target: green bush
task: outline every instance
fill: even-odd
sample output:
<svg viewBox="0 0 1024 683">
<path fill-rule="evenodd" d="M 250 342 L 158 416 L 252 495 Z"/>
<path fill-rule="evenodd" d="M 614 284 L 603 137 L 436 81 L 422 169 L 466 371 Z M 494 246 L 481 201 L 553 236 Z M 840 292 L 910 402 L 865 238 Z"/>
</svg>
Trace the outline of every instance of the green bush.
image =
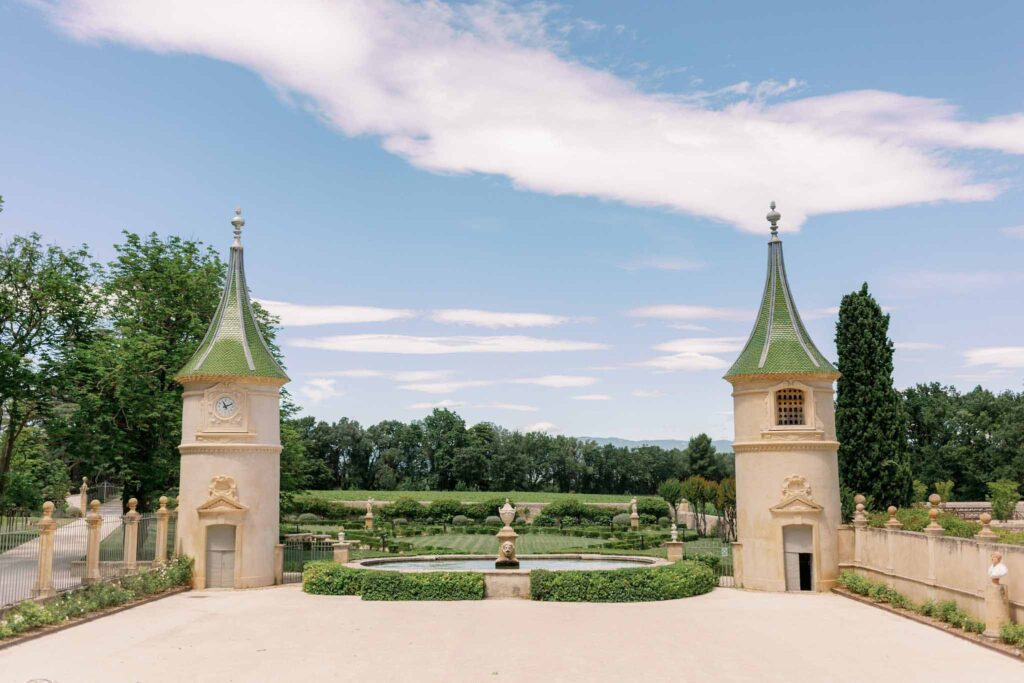
<svg viewBox="0 0 1024 683">
<path fill-rule="evenodd" d="M 368 570 L 363 580 L 362 596 L 363 600 L 412 600 L 416 601 L 443 600 L 480 600 L 484 598 L 484 577 L 482 573 L 474 572 L 434 572 L 410 573 L 384 570 L 380 571 Z"/>
<path fill-rule="evenodd" d="M 535 527 L 554 527 L 558 526 L 558 520 L 544 513 L 539 513 L 531 524 Z"/>
<path fill-rule="evenodd" d="M 296 521 L 300 523 L 314 523 L 322 521 L 322 518 L 319 514 L 306 512 L 298 515 Z"/>
<path fill-rule="evenodd" d="M 551 571 L 537 569 L 530 572 L 531 599 L 542 601 L 579 602 L 632 602 L 665 600 L 689 597 L 709 592 L 717 585 L 717 580 L 711 569 L 698 562 L 682 561 L 672 565 L 650 568 L 605 570 Z"/>
<path fill-rule="evenodd" d="M 993 515 L 997 520 L 1005 521 L 1011 517 L 1017 504 L 1020 500 L 1020 494 L 1017 481 L 1009 479 L 1001 479 L 987 484 L 989 492 L 988 499 L 992 505 Z"/>
<path fill-rule="evenodd" d="M 456 500 L 448 499 L 439 499 L 431 502 L 427 508 L 426 517 L 438 523 L 451 523 L 454 516 L 463 514 L 463 505 Z"/>
<path fill-rule="evenodd" d="M 631 517 L 630 513 L 620 513 L 615 515 L 612 520 L 612 524 L 616 526 L 620 526 L 629 527 L 631 524 Z"/>
<path fill-rule="evenodd" d="M 1006 623 L 1001 626 L 1000 633 L 1000 639 L 1005 643 L 1015 645 L 1024 649 L 1024 624 L 1018 624 Z"/>
<path fill-rule="evenodd" d="M 484 519 L 490 516 L 495 516 L 500 508 L 504 505 L 505 498 L 494 497 L 478 503 L 473 503 L 465 506 L 464 510 L 464 514 L 474 519 Z"/>
<path fill-rule="evenodd" d="M 0 639 L 11 637 L 42 626 L 60 623 L 99 610 L 127 603 L 147 595 L 158 593 L 189 582 L 192 574 L 192 560 L 181 556 L 161 568 L 124 578 L 119 582 L 97 584 L 61 594 L 52 601 L 42 604 L 27 600 L 8 610 L 0 622 Z"/>
<path fill-rule="evenodd" d="M 498 526 L 502 526 L 503 523 L 500 517 L 495 515 L 487 516 L 484 522 L 485 525 L 491 527 Z"/>
<path fill-rule="evenodd" d="M 637 511 L 641 516 L 646 515 L 653 517 L 655 521 L 660 517 L 666 516 L 670 511 L 669 505 L 661 498 L 646 497 L 638 499 L 637 506 Z"/>
<path fill-rule="evenodd" d="M 942 502 L 951 502 L 953 498 L 954 481 L 950 480 L 940 481 L 934 482 L 933 486 L 935 491 L 941 498 Z"/>
<path fill-rule="evenodd" d="M 964 538 L 973 538 L 981 528 L 980 524 L 965 520 L 952 513 L 940 512 L 937 518 L 937 522 L 945 531 L 946 535 Z M 930 522 L 927 508 L 919 507 L 898 509 L 897 518 L 903 525 L 903 530 L 918 532 L 922 531 Z M 887 512 L 871 512 L 868 519 L 870 526 L 879 528 L 884 527 L 889 518 Z"/>
<path fill-rule="evenodd" d="M 382 513 L 385 517 L 390 519 L 403 518 L 410 520 L 419 520 L 426 516 L 428 508 L 423 505 L 416 500 L 410 497 L 400 497 L 392 503 L 382 508 Z"/>
<path fill-rule="evenodd" d="M 699 554 L 689 558 L 708 567 L 713 571 L 717 572 L 721 564 L 721 559 L 718 555 L 710 554 Z"/>
<path fill-rule="evenodd" d="M 470 523 L 470 519 L 464 515 L 459 514 L 453 517 L 451 521 L 453 525 L 460 526 L 465 526 Z"/>
<path fill-rule="evenodd" d="M 341 564 L 330 561 L 307 562 L 303 570 L 303 591 L 310 594 L 329 595 L 358 595 L 362 594 L 363 578 L 370 570 L 348 568 Z"/>
</svg>

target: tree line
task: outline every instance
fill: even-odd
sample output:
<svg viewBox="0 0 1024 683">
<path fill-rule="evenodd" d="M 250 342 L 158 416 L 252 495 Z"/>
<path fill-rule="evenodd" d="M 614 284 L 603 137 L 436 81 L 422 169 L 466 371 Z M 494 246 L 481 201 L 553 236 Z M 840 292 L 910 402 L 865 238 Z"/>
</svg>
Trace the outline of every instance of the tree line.
<svg viewBox="0 0 1024 683">
<path fill-rule="evenodd" d="M 38 507 L 44 498 L 58 500 L 82 475 L 123 484 L 125 494 L 146 502 L 177 487 L 182 389 L 172 379 L 200 342 L 215 311 L 224 280 L 225 265 L 217 252 L 195 240 L 125 232 L 109 263 L 96 263 L 86 246 L 67 248 L 44 244 L 38 234 L 14 236 L 0 244 L 0 506 Z M 652 494 L 662 481 L 698 476 L 717 481 L 732 475 L 731 455 L 717 453 L 706 434 L 695 437 L 686 449 L 620 448 L 563 436 L 514 432 L 486 422 L 468 427 L 459 415 L 442 409 L 414 422 L 387 420 L 365 428 L 351 418 L 330 422 L 298 416 L 299 408 L 285 391 L 282 402 L 281 489 L 329 488 L 527 490 Z M 992 482 L 1024 482 L 1024 392 L 994 393 L 979 387 L 965 393 L 936 384 L 921 384 L 900 392 L 892 386 L 892 343 L 888 336 L 888 319 L 865 287 L 843 298 L 836 333 L 839 379 L 836 414 L 841 479 L 846 499 L 863 492 L 878 506 L 907 504 L 938 482 L 961 499 L 984 499 Z M 254 304 L 265 337 L 273 348 L 277 320 Z"/>
</svg>

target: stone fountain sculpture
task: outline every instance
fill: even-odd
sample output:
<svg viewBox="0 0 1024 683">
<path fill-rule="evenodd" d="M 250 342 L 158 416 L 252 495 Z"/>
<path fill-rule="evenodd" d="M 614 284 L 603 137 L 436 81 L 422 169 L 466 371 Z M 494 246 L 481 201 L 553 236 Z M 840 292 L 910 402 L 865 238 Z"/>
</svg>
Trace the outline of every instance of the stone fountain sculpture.
<svg viewBox="0 0 1024 683">
<path fill-rule="evenodd" d="M 513 507 L 507 497 L 505 503 L 499 510 L 499 515 L 504 525 L 497 534 L 499 549 L 498 557 L 495 563 L 496 568 L 500 569 L 519 568 L 520 564 L 516 555 L 516 540 L 518 535 L 511 526 L 516 514 L 516 508 Z"/>
</svg>

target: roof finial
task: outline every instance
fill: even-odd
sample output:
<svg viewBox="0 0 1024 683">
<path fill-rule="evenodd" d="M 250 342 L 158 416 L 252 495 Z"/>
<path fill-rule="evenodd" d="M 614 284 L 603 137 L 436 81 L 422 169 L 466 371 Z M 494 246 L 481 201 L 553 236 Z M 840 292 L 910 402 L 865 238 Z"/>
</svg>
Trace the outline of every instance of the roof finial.
<svg viewBox="0 0 1024 683">
<path fill-rule="evenodd" d="M 776 204 L 774 200 L 770 202 L 770 211 L 765 218 L 771 223 L 771 234 L 774 239 L 777 239 L 778 235 L 778 227 L 777 223 L 781 218 L 781 214 L 776 209 Z"/>
<path fill-rule="evenodd" d="M 234 227 L 234 241 L 233 246 L 241 246 L 241 242 L 240 240 L 242 228 L 245 224 L 245 220 L 241 215 L 241 208 L 237 207 L 235 210 L 235 216 L 232 218 L 231 223 Z"/>
</svg>

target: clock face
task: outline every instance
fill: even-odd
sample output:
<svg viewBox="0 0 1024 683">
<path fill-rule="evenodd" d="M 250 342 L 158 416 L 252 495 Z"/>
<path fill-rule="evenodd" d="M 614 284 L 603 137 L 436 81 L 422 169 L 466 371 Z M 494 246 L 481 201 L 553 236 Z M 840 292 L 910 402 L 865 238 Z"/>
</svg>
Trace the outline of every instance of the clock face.
<svg viewBox="0 0 1024 683">
<path fill-rule="evenodd" d="M 225 418 L 232 416 L 236 412 L 237 406 L 236 402 L 232 397 L 226 396 L 222 396 L 215 401 L 215 409 L 218 416 Z"/>
</svg>

